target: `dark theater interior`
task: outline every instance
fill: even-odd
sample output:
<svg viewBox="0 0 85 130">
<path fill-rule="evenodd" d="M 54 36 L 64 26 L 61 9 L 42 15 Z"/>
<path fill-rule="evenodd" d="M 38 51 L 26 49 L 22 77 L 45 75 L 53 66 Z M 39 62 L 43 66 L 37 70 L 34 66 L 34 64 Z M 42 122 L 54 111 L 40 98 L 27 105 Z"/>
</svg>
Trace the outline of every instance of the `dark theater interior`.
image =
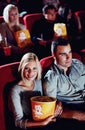
<svg viewBox="0 0 85 130">
<path fill-rule="evenodd" d="M 18 75 L 19 65 L 21 60 L 24 55 L 24 54 L 29 53 L 31 52 L 36 54 L 40 62 L 43 78 L 46 73 L 49 68 L 50 65 L 52 65 L 54 58 L 51 52 L 51 45 L 53 41 L 54 40 L 60 37 L 63 38 L 63 36 L 66 40 L 70 41 L 72 50 L 72 58 L 75 59 L 79 60 L 83 64 L 84 68 L 84 72 L 80 73 L 78 73 L 79 78 L 82 74 L 85 78 L 85 1 L 83 0 L 0 0 L 0 129 L 3 130 L 36 130 L 40 129 L 45 130 L 56 130 L 56 129 L 55 125 L 51 127 L 51 126 L 55 121 L 44 126 L 38 126 L 30 128 L 30 123 L 28 123 L 28 127 L 26 126 L 30 119 L 29 115 L 28 118 L 24 124 L 23 125 L 24 119 L 28 117 L 23 117 L 21 121 L 21 125 L 17 123 L 18 124 L 16 127 L 16 123 L 20 115 L 18 116 L 16 121 L 14 123 L 14 118 L 16 117 L 16 111 L 14 112 L 15 114 L 13 119 L 13 117 L 11 111 L 13 106 L 10 105 L 9 100 L 9 92 L 14 84 L 18 84 L 17 83 L 20 77 Z M 64 106 L 62 112 L 62 113 L 56 117 L 57 130 L 64 130 L 62 129 L 71 130 L 85 130 L 85 85 L 85 81 L 80 80 L 84 83 L 83 91 L 84 89 L 84 96 L 81 89 L 80 92 L 84 99 L 84 111 L 77 114 L 78 120 L 72 115 L 72 111 L 76 114 L 76 110 L 70 110 L 69 112 L 68 108 L 65 110 L 67 118 L 62 118 L 62 114 L 64 111 Z M 64 7 L 64 5 L 68 5 L 68 6 L 72 11 L 72 16 L 74 17 L 75 23 L 75 25 L 71 20 L 71 27 L 70 27 L 69 23 L 70 19 L 64 22 L 64 18 L 63 16 L 63 21 L 57 22 L 59 17 L 59 9 L 60 7 Z M 66 35 L 64 36 L 56 34 L 55 35 L 54 27 L 53 29 L 55 23 L 64 23 L 65 25 L 66 31 Z M 52 22 L 51 20 L 48 20 L 48 24 L 45 20 L 46 17 L 47 20 L 47 15 L 45 11 L 48 11 L 49 16 L 55 14 L 50 14 L 51 10 L 53 10 L 56 15 L 56 19 Z M 47 5 L 51 5 L 55 7 L 48 8 L 48 10 L 43 11 L 43 8 Z M 24 109 L 20 112 L 24 114 Z M 42 24 L 45 21 L 47 23 Z M 67 33 L 71 31 L 73 33 Z M 23 104 L 23 101 L 21 101 L 21 104 Z M 43 20 L 44 18 L 44 21 L 41 22 L 42 19 Z M 75 81 L 75 85 L 76 83 L 78 81 Z M 65 76 L 68 78 L 68 75 Z M 41 78 L 42 81 L 44 79 L 42 78 Z M 9 106 L 10 106 L 10 110 L 9 111 Z M 64 9 L 63 11 L 60 13 L 63 13 Z M 52 38 L 51 36 L 50 34 L 52 34 Z M 72 84 L 71 82 L 70 80 L 70 84 Z M 39 25 L 38 23 L 39 20 Z M 22 67 L 21 70 L 23 69 Z M 25 70 L 28 71 L 30 70 Z"/>
</svg>

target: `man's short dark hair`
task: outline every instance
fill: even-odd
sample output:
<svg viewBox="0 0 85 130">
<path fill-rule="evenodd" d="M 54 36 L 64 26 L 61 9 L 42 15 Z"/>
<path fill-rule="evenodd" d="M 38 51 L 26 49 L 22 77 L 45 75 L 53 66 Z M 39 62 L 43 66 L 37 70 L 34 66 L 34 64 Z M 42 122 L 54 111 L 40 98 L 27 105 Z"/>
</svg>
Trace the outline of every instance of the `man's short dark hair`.
<svg viewBox="0 0 85 130">
<path fill-rule="evenodd" d="M 43 14 L 47 14 L 47 11 L 50 9 L 54 10 L 53 9 L 56 11 L 56 9 L 54 5 L 47 5 L 49 4 L 45 5 L 42 9 Z"/>
<path fill-rule="evenodd" d="M 55 53 L 56 49 L 58 45 L 63 46 L 65 46 L 71 43 L 65 38 L 60 37 L 58 38 L 53 41 L 52 40 L 51 48 L 51 52 L 52 54 Z"/>
</svg>

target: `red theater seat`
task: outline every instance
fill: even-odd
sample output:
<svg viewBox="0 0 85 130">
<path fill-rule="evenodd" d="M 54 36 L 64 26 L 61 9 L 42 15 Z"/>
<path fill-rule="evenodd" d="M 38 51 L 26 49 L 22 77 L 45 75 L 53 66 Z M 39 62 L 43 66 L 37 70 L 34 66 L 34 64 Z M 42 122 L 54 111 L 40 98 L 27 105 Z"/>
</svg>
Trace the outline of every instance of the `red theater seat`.
<svg viewBox="0 0 85 130">
<path fill-rule="evenodd" d="M 25 15 L 23 19 L 24 21 L 24 23 L 27 29 L 31 32 L 33 24 L 38 20 L 43 17 L 43 14 L 41 13 L 32 13 L 34 14 L 29 14 Z"/>
<path fill-rule="evenodd" d="M 17 73 L 17 69 L 19 64 L 19 62 L 16 62 L 12 63 L 0 66 L 0 122 L 1 130 L 8 130 L 6 128 L 5 119 L 5 115 L 4 112 L 5 114 L 4 100 L 4 90 L 7 84 L 11 82 L 16 80 Z"/>
<path fill-rule="evenodd" d="M 81 26 L 79 31 L 82 32 L 83 32 L 83 28 L 85 31 L 84 27 L 85 29 L 85 10 L 79 10 L 81 11 L 76 11 L 75 14 L 75 16 L 79 18 L 80 22 L 81 25 L 79 26 Z"/>
<path fill-rule="evenodd" d="M 3 21 L 4 22 L 3 16 L 0 16 L 0 25 Z"/>
<path fill-rule="evenodd" d="M 31 32 L 33 24 L 36 23 L 34 22 L 38 20 L 44 15 L 41 13 L 36 13 L 32 14 L 29 14 L 25 15 L 23 19 L 24 21 L 24 23 L 27 29 Z"/>
</svg>

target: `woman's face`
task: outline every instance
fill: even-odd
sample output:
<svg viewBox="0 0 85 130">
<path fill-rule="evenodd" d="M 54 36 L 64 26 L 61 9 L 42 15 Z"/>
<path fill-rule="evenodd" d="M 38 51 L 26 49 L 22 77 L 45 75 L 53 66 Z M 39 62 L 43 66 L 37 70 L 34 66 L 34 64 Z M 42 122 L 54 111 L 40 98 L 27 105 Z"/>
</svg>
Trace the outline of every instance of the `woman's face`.
<svg viewBox="0 0 85 130">
<path fill-rule="evenodd" d="M 27 80 L 32 81 L 36 79 L 38 73 L 37 66 L 36 62 L 34 61 L 30 61 L 28 64 L 28 66 L 27 64 L 24 70 L 24 76 Z"/>
<path fill-rule="evenodd" d="M 9 21 L 12 23 L 16 23 L 18 18 L 18 13 L 16 9 L 11 9 L 13 10 L 9 11 Z"/>
</svg>

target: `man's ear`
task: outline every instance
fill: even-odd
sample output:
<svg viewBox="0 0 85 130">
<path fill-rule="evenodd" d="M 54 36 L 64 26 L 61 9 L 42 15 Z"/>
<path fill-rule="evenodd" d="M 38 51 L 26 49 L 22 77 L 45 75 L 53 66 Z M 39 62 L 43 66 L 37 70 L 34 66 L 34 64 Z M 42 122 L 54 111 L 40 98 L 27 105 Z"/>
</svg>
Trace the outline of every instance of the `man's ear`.
<svg viewBox="0 0 85 130">
<path fill-rule="evenodd" d="M 52 56 L 55 57 L 55 55 L 56 54 L 52 53 Z"/>
<path fill-rule="evenodd" d="M 43 14 L 44 18 L 47 19 L 48 19 L 47 16 L 47 14 Z"/>
</svg>

